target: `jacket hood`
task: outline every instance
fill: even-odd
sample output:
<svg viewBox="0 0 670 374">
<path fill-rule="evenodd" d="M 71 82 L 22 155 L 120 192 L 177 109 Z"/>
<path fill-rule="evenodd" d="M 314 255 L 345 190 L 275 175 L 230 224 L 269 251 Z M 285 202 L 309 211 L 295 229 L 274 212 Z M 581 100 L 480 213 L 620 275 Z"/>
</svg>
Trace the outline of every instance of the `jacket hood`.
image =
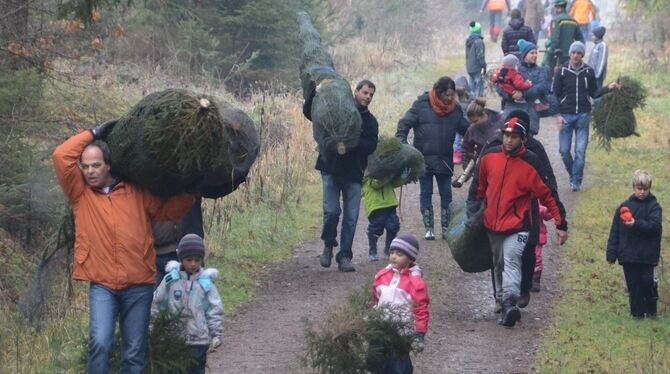
<svg viewBox="0 0 670 374">
<path fill-rule="evenodd" d="M 524 22 L 525 22 L 523 18 L 518 18 L 520 19 L 512 19 L 509 21 L 509 25 L 512 29 L 517 30 L 521 28 L 524 24 Z"/>
<path fill-rule="evenodd" d="M 642 200 L 641 200 L 634 194 L 631 195 L 629 199 L 637 202 L 643 203 L 652 202 L 650 203 L 656 202 L 656 197 L 650 192 L 646 199 Z"/>
</svg>

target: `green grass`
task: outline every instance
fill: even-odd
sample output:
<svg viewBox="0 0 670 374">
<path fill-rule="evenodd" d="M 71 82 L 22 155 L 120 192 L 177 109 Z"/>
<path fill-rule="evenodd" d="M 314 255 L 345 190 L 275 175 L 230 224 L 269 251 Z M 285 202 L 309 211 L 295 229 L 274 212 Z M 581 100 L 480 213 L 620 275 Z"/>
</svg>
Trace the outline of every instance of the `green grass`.
<svg viewBox="0 0 670 374">
<path fill-rule="evenodd" d="M 618 204 L 632 194 L 630 182 L 634 170 L 641 168 L 648 170 L 654 179 L 652 190 L 662 206 L 670 207 L 670 131 L 665 120 L 670 109 L 670 100 L 667 96 L 667 88 L 670 80 L 665 73 L 645 71 L 634 65 L 631 51 L 619 50 L 611 54 L 609 75 L 613 80 L 621 73 L 639 78 L 650 91 L 647 107 L 637 113 L 639 137 L 614 140 L 612 149 L 609 153 L 592 142 L 587 155 L 587 179 L 589 187 L 581 192 L 576 208 L 571 214 L 570 239 L 563 249 L 560 282 L 563 296 L 553 312 L 552 322 L 546 333 L 542 350 L 536 360 L 540 372 L 593 373 L 670 373 L 670 256 L 667 251 L 670 247 L 670 222 L 666 213 L 663 223 L 665 227 L 662 245 L 662 261 L 657 269 L 659 274 L 659 314 L 657 319 L 637 321 L 630 318 L 628 300 L 622 268 L 618 265 L 609 265 L 605 260 L 605 249 L 612 217 Z"/>
</svg>

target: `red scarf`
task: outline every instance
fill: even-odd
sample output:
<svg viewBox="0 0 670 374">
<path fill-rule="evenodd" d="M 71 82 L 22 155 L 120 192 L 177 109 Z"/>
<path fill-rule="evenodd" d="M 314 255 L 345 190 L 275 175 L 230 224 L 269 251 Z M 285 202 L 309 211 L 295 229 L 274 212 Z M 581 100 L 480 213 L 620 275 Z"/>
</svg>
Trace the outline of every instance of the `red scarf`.
<svg viewBox="0 0 670 374">
<path fill-rule="evenodd" d="M 432 110 L 439 116 L 444 116 L 455 110 L 456 105 L 455 99 L 450 102 L 451 103 L 446 104 L 441 100 L 439 98 L 434 88 L 429 91 L 429 99 Z"/>
</svg>

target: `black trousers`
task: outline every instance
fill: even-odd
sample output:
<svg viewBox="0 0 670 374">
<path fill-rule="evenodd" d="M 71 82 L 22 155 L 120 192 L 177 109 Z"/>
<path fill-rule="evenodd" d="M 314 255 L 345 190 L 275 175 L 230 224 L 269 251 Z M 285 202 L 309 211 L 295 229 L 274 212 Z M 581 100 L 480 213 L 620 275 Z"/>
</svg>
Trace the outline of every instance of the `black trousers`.
<svg viewBox="0 0 670 374">
<path fill-rule="evenodd" d="M 634 263 L 624 263 L 623 268 L 626 282 L 629 294 L 630 311 L 632 316 L 637 318 L 641 318 L 645 316 L 654 316 L 656 313 L 656 307 L 658 298 L 657 287 L 654 278 L 654 265 Z"/>
</svg>

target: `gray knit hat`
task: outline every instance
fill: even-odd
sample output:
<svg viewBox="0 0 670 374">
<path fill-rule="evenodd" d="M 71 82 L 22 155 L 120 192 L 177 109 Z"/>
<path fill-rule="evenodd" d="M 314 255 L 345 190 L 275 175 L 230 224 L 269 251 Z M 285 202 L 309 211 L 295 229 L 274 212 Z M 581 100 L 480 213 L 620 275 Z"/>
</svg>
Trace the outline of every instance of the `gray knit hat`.
<svg viewBox="0 0 670 374">
<path fill-rule="evenodd" d="M 509 54 L 505 55 L 502 59 L 502 65 L 506 67 L 510 67 L 515 68 L 519 61 L 517 57 L 513 54 Z"/>
<path fill-rule="evenodd" d="M 572 43 L 569 48 L 569 53 L 572 54 L 573 52 L 577 52 L 581 54 L 583 57 L 585 54 L 585 44 L 579 41 L 576 41 Z"/>
<path fill-rule="evenodd" d="M 179 260 L 181 261 L 185 258 L 192 256 L 199 256 L 204 259 L 205 255 L 205 247 L 203 239 L 199 236 L 195 234 L 186 234 L 180 241 L 178 245 L 177 252 Z"/>
<path fill-rule="evenodd" d="M 390 246 L 390 250 L 395 249 L 400 251 L 404 253 L 413 260 L 416 260 L 419 252 L 419 244 L 415 236 L 411 234 L 404 234 L 394 238 Z"/>
</svg>

